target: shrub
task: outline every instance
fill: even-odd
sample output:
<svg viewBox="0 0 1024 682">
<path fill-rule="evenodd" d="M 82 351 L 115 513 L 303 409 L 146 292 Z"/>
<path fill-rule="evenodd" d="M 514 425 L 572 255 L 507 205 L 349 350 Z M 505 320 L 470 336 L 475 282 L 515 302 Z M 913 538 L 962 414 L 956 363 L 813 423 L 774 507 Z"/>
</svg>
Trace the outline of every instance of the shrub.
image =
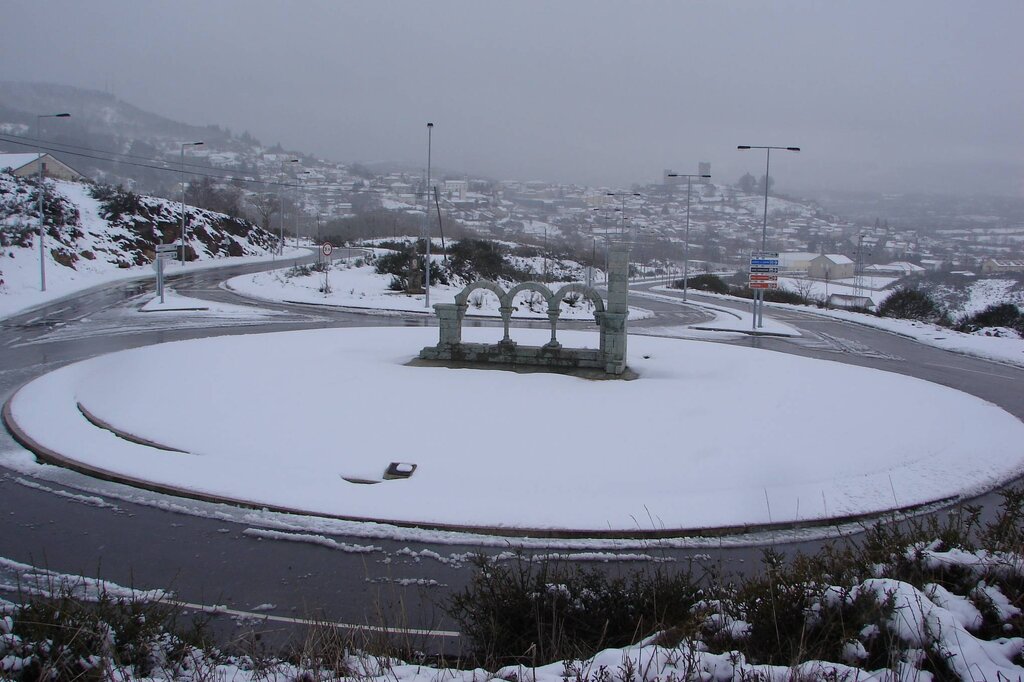
<svg viewBox="0 0 1024 682">
<path fill-rule="evenodd" d="M 809 303 L 808 299 L 796 292 L 783 289 L 764 290 L 764 300 L 770 302 L 783 303 L 799 305 L 804 305 Z"/>
<path fill-rule="evenodd" d="M 459 623 L 461 631 L 480 647 L 476 656 L 490 664 L 541 661 L 590 656 L 602 646 L 625 646 L 672 623 L 682 623 L 690 620 L 690 610 L 698 598 L 698 588 L 688 572 L 638 571 L 625 576 L 609 576 L 606 572 L 566 566 L 556 562 L 533 562 L 522 558 L 509 565 L 494 564 L 484 556 L 474 559 L 476 571 L 470 585 L 450 599 L 445 610 Z M 526 652 L 535 652 L 536 659 L 530 658 Z"/>
<path fill-rule="evenodd" d="M 505 260 L 505 249 L 495 242 L 487 240 L 475 239 L 462 239 L 450 247 L 449 251 L 451 272 L 466 281 L 470 281 L 480 278 L 492 280 L 497 280 L 507 275 L 508 265 Z"/>
<path fill-rule="evenodd" d="M 727 294 L 731 291 L 729 285 L 721 278 L 712 274 L 703 274 L 687 278 L 688 288 L 698 290 L 706 291 L 719 294 Z M 684 281 L 681 279 L 672 283 L 671 288 L 684 289 Z"/>
<path fill-rule="evenodd" d="M 878 316 L 904 319 L 908 319 L 940 324 L 948 321 L 945 313 L 937 303 L 928 295 L 916 289 L 901 289 L 887 298 L 878 309 Z"/>
<path fill-rule="evenodd" d="M 379 256 L 376 261 L 375 270 L 378 274 L 388 274 L 404 278 L 411 267 L 413 259 L 413 251 L 406 246 L 405 250 L 397 251 Z"/>
<path fill-rule="evenodd" d="M 1001 617 L 981 585 L 997 589 L 1012 605 L 1024 601 L 1024 584 L 1019 555 L 1024 537 L 1024 487 L 1002 490 L 1003 501 L 991 521 L 982 521 L 981 508 L 965 505 L 942 515 L 886 519 L 845 540 L 825 544 L 817 553 L 787 558 L 772 549 L 764 551 L 761 570 L 728 576 L 709 564 L 701 571 L 662 569 L 619 574 L 570 568 L 555 563 L 519 561 L 506 567 L 481 557 L 474 561 L 476 572 L 469 586 L 449 599 L 446 609 L 472 644 L 477 663 L 489 666 L 518 662 L 547 663 L 562 657 L 585 658 L 600 649 L 639 639 L 657 629 L 663 633 L 657 642 L 666 647 L 684 639 L 696 639 L 698 648 L 718 652 L 738 651 L 754 664 L 792 665 L 811 660 L 843 661 L 853 646 L 866 670 L 885 668 L 905 654 L 907 645 L 891 626 L 895 604 L 892 594 L 857 589 L 866 579 L 883 576 L 906 583 L 927 594 L 938 586 L 969 597 L 982 613 L 983 622 L 974 630 L 977 636 L 990 639 L 1021 636 L 1024 616 Z M 922 649 L 923 666 L 941 679 L 951 679 L 943 649 L 928 641 Z"/>
<path fill-rule="evenodd" d="M 115 221 L 124 215 L 133 215 L 143 213 L 143 208 L 139 195 L 127 190 L 122 185 L 114 186 L 100 184 L 92 186 L 89 191 L 90 195 L 98 201 L 102 208 L 102 217 L 109 221 Z"/>
<path fill-rule="evenodd" d="M 972 333 L 986 327 L 1004 327 L 1013 329 L 1024 337 L 1024 316 L 1014 303 L 1003 303 L 991 305 L 979 312 L 962 320 L 957 327 L 958 331 Z"/>
<path fill-rule="evenodd" d="M 182 614 L 180 609 L 163 603 L 131 598 L 114 598 L 102 592 L 95 603 L 85 603 L 75 598 L 75 585 L 61 584 L 49 587 L 54 596 L 32 596 L 25 604 L 14 609 L 11 624 L 11 637 L 0 646 L 9 660 L 20 659 L 20 670 L 5 670 L 1 676 L 14 675 L 9 679 L 26 680 L 55 679 L 107 680 L 120 678 L 111 667 L 131 668 L 138 677 L 147 677 L 158 668 L 173 669 L 187 653 L 189 644 L 202 643 L 206 621 L 197 622 L 191 631 L 178 630 L 177 621 Z"/>
</svg>

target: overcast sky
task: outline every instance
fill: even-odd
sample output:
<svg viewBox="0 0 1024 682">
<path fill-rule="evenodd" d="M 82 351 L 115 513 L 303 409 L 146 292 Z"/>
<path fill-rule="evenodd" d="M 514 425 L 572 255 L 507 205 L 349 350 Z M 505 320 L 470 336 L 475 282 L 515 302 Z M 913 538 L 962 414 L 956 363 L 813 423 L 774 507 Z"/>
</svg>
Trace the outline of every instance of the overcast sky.
<svg viewBox="0 0 1024 682">
<path fill-rule="evenodd" d="M 802 154 L 772 154 L 772 174 L 781 190 L 836 189 L 1024 194 L 1024 0 L 753 2 L 606 2 L 579 0 L 536 2 L 338 2 L 75 0 L 68 2 L 4 0 L 0 13 L 0 79 L 53 82 L 110 91 L 136 106 L 194 124 L 218 124 L 299 150 L 342 161 L 392 160 L 425 167 L 427 121 L 434 121 L 433 162 L 445 169 L 500 178 L 533 179 L 620 186 L 657 180 L 664 168 L 693 173 L 699 160 L 711 161 L 714 176 L 732 183 L 745 171 L 764 174 L 764 152 L 737 152 L 737 144 L 802 146 Z"/>
</svg>

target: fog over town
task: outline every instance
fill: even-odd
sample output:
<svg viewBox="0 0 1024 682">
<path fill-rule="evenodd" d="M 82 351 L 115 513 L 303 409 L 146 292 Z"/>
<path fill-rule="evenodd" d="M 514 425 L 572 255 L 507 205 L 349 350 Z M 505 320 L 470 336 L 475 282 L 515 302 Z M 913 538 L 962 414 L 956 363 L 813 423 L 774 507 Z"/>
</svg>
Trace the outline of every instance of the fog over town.
<svg viewBox="0 0 1024 682">
<path fill-rule="evenodd" d="M 745 172 L 761 173 L 762 157 L 736 152 L 736 144 L 801 145 L 799 157 L 780 156 L 772 165 L 779 191 L 833 190 L 1021 195 L 1024 190 L 1024 91 L 1018 74 L 1024 51 L 1016 33 L 1024 22 L 1024 4 L 1011 0 L 984 3 L 942 2 L 615 3 L 590 1 L 497 3 L 182 2 L 139 3 L 125 0 L 4 2 L 0 47 L 0 80 L 50 82 L 108 91 L 138 107 L 193 124 L 216 124 L 339 161 L 387 161 L 424 166 L 426 120 L 435 122 L 434 161 L 442 169 L 495 178 L 619 186 L 656 181 L 664 168 L 691 167 L 698 159 L 711 161 L 718 177 L 733 181 Z"/>
<path fill-rule="evenodd" d="M 4 0 L 0 19 L 0 680 L 167 682 L 562 682 L 1019 681 L 1024 679 L 1024 105 L 1022 0 L 646 0 L 642 1 Z"/>
</svg>

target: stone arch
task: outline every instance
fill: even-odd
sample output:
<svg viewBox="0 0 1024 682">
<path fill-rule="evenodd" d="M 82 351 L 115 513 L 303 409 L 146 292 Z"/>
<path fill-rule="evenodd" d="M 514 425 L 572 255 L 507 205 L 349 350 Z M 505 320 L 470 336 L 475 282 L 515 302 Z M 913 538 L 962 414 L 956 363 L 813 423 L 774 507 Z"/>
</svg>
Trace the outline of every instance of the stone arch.
<svg viewBox="0 0 1024 682">
<path fill-rule="evenodd" d="M 464 288 L 455 298 L 456 305 L 465 306 L 468 304 L 468 297 L 474 291 L 480 289 L 486 289 L 494 293 L 499 299 L 500 306 L 504 307 L 509 305 L 508 294 L 501 286 L 494 282 L 486 280 L 476 280 Z"/>
<path fill-rule="evenodd" d="M 561 302 L 569 292 L 578 292 L 593 303 L 596 317 L 605 312 L 604 302 L 601 296 L 593 287 L 589 287 L 583 284 L 574 282 L 565 285 L 559 289 L 549 301 L 549 310 L 558 310 Z"/>
<path fill-rule="evenodd" d="M 547 286 L 541 283 L 532 281 L 526 281 L 518 284 L 508 291 L 508 305 L 511 306 L 514 302 L 515 296 L 524 291 L 533 291 L 540 294 L 544 299 L 550 309 L 553 293 Z"/>
</svg>

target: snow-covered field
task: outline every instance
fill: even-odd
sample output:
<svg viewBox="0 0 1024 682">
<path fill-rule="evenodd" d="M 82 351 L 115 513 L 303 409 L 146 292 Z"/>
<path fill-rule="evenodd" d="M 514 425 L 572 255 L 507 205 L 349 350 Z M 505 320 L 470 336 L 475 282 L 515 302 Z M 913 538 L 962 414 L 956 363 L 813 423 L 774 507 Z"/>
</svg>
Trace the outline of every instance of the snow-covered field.
<svg viewBox="0 0 1024 682">
<path fill-rule="evenodd" d="M 286 269 L 264 272 L 232 278 L 225 285 L 232 291 L 262 300 L 295 302 L 346 307 L 433 314 L 433 309 L 426 307 L 424 295 L 390 291 L 391 275 L 376 273 L 373 265 L 367 264 L 357 257 L 343 261 L 336 261 L 327 274 L 315 271 L 305 274 L 295 274 Z M 540 319 L 547 320 L 547 302 L 537 298 L 531 302 L 531 292 L 523 292 L 516 296 L 514 318 Z M 470 295 L 467 315 L 498 317 L 498 299 L 492 292 L 478 291 Z M 588 300 L 582 299 L 575 305 L 561 304 L 561 319 L 594 319 L 594 309 Z M 464 286 L 431 285 L 430 303 L 452 303 Z M 630 307 L 630 320 L 644 319 L 654 316 L 648 310 Z M 569 282 L 548 282 L 547 286 L 553 293 Z M 329 291 L 324 292 L 325 284 L 329 284 Z"/>
<path fill-rule="evenodd" d="M 779 277 L 780 288 L 801 294 L 805 298 L 824 301 L 833 294 L 864 296 L 869 297 L 876 306 L 880 304 L 894 292 L 896 288 L 887 288 L 899 279 L 893 277 L 863 276 L 859 282 L 855 279 L 844 279 L 827 282 L 820 280 L 813 280 L 805 278 L 785 277 Z"/>
<path fill-rule="evenodd" d="M 641 377 L 634 381 L 590 381 L 559 375 L 406 366 L 421 346 L 437 343 L 435 328 L 326 330 L 217 338 L 160 345 L 105 356 L 62 368 L 29 384 L 12 400 L 13 419 L 39 444 L 94 467 L 201 493 L 324 514 L 453 525 L 621 530 L 726 526 L 820 518 L 909 505 L 986 489 L 1024 471 L 1024 424 L 994 406 L 950 389 L 888 373 L 738 347 L 641 337 L 630 338 L 630 365 Z M 172 452 L 130 443 L 87 423 L 77 404 L 116 429 L 184 452 Z M 418 465 L 408 480 L 380 480 L 392 461 Z M 564 344 L 597 346 L 597 333 L 565 332 L 559 338 Z M 513 330 L 516 341 L 541 344 L 548 339 L 544 330 Z M 496 340 L 499 329 L 466 329 L 467 339 Z M 927 413 L 907 407 L 927 403 Z"/>
</svg>

